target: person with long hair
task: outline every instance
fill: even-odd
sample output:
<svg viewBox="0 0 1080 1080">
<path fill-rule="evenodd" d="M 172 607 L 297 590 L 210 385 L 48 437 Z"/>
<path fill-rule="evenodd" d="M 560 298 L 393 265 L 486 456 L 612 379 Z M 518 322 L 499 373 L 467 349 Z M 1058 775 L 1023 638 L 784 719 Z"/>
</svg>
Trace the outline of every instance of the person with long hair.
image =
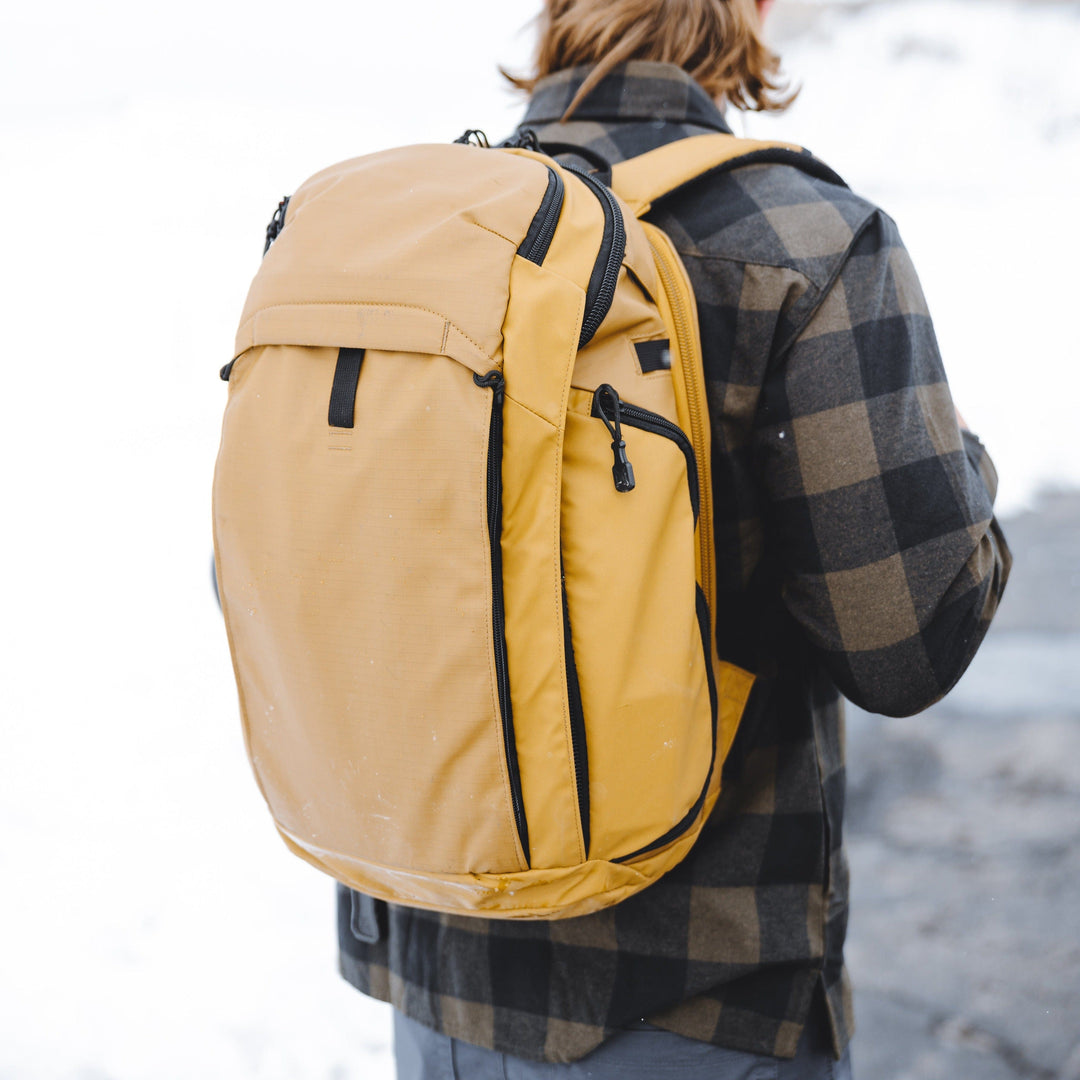
<svg viewBox="0 0 1080 1080">
<path fill-rule="evenodd" d="M 984 636 L 1006 582 L 1011 557 L 992 511 L 996 474 L 979 440 L 957 419 L 920 284 L 892 219 L 846 187 L 788 164 L 756 163 L 703 177 L 654 205 L 648 217 L 670 236 L 685 265 L 697 300 L 712 436 L 717 582 L 715 639 L 719 656 L 755 673 L 758 680 L 724 770 L 720 800 L 688 858 L 658 882 L 613 908 L 580 918 L 527 923 L 455 917 L 382 904 L 339 886 L 340 971 L 352 985 L 395 1006 L 395 1046 L 399 1079 L 679 1078 L 813 1080 L 851 1076 L 852 999 L 842 953 L 848 916 L 848 874 L 842 835 L 845 785 L 842 694 L 868 711 L 904 716 L 929 706 L 957 682 Z M 725 109 L 783 110 L 794 97 L 761 33 L 766 0 L 543 0 L 532 71 L 506 76 L 530 97 L 522 125 L 540 142 L 617 162 L 694 135 L 729 131 Z"/>
</svg>

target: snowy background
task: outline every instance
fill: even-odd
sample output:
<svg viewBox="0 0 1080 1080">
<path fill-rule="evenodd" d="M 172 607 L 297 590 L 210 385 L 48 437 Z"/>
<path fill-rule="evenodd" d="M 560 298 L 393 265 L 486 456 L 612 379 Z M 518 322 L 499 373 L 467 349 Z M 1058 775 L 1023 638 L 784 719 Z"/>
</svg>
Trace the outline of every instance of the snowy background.
<svg viewBox="0 0 1080 1080">
<path fill-rule="evenodd" d="M 64 1 L 6 6 L 0 17 L 0 178 L 5 207 L 0 279 L 7 364 L 0 416 L 5 491 L 3 669 L 0 759 L 0 1079 L 391 1078 L 387 1011 L 350 990 L 336 977 L 331 885 L 286 852 L 272 830 L 244 759 L 225 638 L 209 589 L 209 490 L 225 388 L 216 371 L 230 357 L 235 322 L 260 256 L 264 227 L 280 197 L 326 163 L 397 143 L 449 140 L 471 125 L 501 136 L 514 126 L 520 105 L 503 87 L 494 65 L 525 63 L 532 0 L 375 5 L 314 0 L 303 6 L 192 1 L 184 5 Z M 898 220 L 930 298 L 956 399 L 999 462 L 1003 508 L 1022 510 L 1041 487 L 1080 483 L 1074 416 L 1080 389 L 1080 358 L 1074 336 L 1080 159 L 1080 4 L 980 0 L 903 0 L 831 5 L 779 0 L 772 33 L 803 96 L 786 118 L 748 117 L 745 133 L 802 141 Z"/>
</svg>

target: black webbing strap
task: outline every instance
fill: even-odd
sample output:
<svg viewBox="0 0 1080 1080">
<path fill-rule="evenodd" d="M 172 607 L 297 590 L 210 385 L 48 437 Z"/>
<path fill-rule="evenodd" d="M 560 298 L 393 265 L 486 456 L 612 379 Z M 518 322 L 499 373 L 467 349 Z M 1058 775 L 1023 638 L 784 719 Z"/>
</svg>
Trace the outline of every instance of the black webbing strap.
<svg viewBox="0 0 1080 1080">
<path fill-rule="evenodd" d="M 643 374 L 657 371 L 670 369 L 671 364 L 669 339 L 664 339 L 650 341 L 634 342 L 634 346 L 638 359 L 640 368 Z"/>
<path fill-rule="evenodd" d="M 364 349 L 343 347 L 339 349 L 328 410 L 328 421 L 331 427 L 354 428 L 355 401 L 360 372 L 364 354 Z"/>
</svg>

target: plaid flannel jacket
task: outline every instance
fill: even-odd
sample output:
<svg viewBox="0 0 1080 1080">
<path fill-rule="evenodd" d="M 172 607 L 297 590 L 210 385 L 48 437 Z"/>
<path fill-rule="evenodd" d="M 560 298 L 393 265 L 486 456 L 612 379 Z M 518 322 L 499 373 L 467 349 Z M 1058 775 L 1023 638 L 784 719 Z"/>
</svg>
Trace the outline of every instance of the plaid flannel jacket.
<svg viewBox="0 0 1080 1080">
<path fill-rule="evenodd" d="M 340 968 L 349 983 L 450 1036 L 526 1058 L 562 1062 L 581 1058 L 613 1031 L 640 1018 L 692 1038 L 759 1054 L 791 1057 L 817 995 L 826 1005 L 835 1053 L 840 1055 L 854 1027 L 843 950 L 848 908 L 848 876 L 842 841 L 845 781 L 842 707 L 837 689 L 867 710 L 907 715 L 943 695 L 962 674 L 989 625 L 1005 583 L 1011 558 L 992 513 L 995 472 L 977 439 L 959 431 L 929 316 L 914 270 L 890 218 L 851 192 L 785 165 L 761 164 L 702 179 L 654 208 L 649 217 L 674 239 L 697 296 L 712 424 L 718 582 L 716 637 L 721 655 L 760 675 L 724 774 L 720 801 L 689 858 L 657 883 L 614 908 L 578 919 L 552 922 L 487 921 L 390 907 L 339 889 Z M 523 122 L 545 141 L 586 145 L 614 162 L 688 135 L 729 130 L 713 102 L 684 72 L 669 65 L 633 62 L 603 80 L 565 125 L 557 122 L 587 71 L 563 71 L 538 85 Z"/>
</svg>

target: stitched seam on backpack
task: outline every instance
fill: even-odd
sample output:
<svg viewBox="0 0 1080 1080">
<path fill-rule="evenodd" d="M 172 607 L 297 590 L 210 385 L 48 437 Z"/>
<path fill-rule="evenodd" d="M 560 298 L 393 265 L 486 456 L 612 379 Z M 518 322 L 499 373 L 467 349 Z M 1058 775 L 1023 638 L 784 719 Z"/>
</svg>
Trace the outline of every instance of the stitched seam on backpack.
<svg viewBox="0 0 1080 1080">
<path fill-rule="evenodd" d="M 247 321 L 252 321 L 264 312 L 302 306 L 335 306 L 365 308 L 399 308 L 407 310 L 421 311 L 435 315 L 454 328 L 462 337 L 473 345 L 489 360 L 494 362 L 484 347 L 474 340 L 468 334 L 439 311 L 417 305 L 389 302 L 334 300 L 325 301 L 300 301 L 271 305 L 260 309 Z"/>
<path fill-rule="evenodd" d="M 471 222 L 471 224 L 478 228 L 482 229 L 494 235 L 515 247 L 518 247 L 514 243 L 514 241 L 493 229 L 478 222 Z"/>
<path fill-rule="evenodd" d="M 506 393 L 506 399 L 513 402 L 517 406 L 544 423 L 553 428 L 558 429 L 559 425 L 548 418 L 540 414 L 508 393 Z"/>
</svg>

